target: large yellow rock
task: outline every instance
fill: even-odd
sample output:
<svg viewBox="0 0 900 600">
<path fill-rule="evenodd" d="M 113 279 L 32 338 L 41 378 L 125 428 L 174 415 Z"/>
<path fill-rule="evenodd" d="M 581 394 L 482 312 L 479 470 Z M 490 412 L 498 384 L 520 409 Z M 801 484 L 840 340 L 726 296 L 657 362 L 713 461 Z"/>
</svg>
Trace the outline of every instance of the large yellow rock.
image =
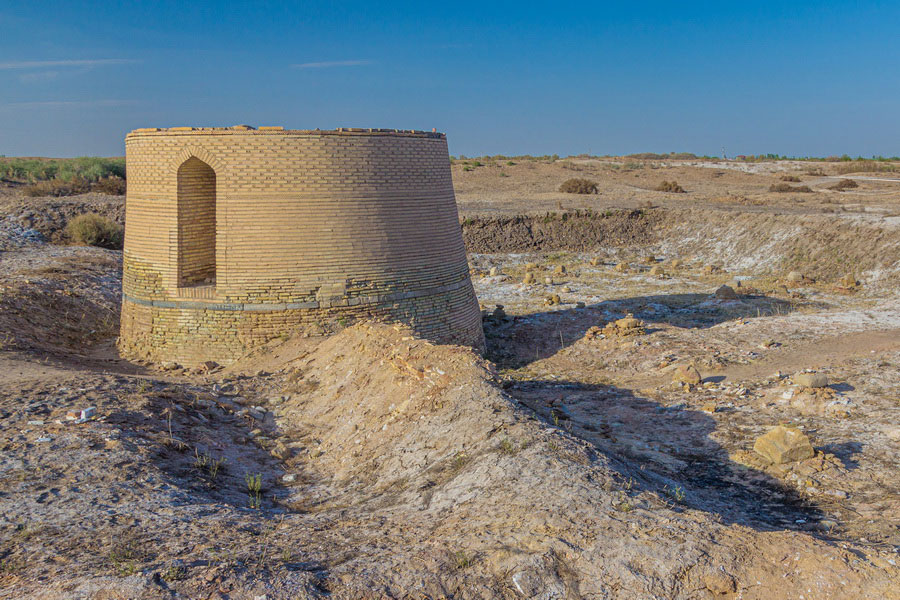
<svg viewBox="0 0 900 600">
<path fill-rule="evenodd" d="M 692 365 L 680 365 L 675 370 L 673 378 L 676 382 L 689 384 L 690 385 L 697 385 L 703 380 L 697 369 Z"/>
<path fill-rule="evenodd" d="M 798 461 L 813 457 L 815 452 L 808 437 L 798 429 L 779 425 L 757 439 L 754 445 L 754 451 L 771 463 L 782 464 Z"/>
</svg>

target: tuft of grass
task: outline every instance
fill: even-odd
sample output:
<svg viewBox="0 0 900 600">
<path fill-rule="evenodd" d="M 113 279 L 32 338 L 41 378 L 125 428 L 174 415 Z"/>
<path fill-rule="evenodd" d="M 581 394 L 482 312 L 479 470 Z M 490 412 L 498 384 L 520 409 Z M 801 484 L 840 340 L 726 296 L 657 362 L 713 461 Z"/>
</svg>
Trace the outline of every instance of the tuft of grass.
<svg viewBox="0 0 900 600">
<path fill-rule="evenodd" d="M 473 564 L 473 558 L 464 551 L 462 549 L 457 551 L 453 552 L 453 562 L 456 569 L 463 569 L 467 568 Z"/>
<path fill-rule="evenodd" d="M 780 177 L 780 181 L 787 182 L 798 183 L 801 181 L 800 178 L 794 175 L 785 174 Z"/>
<path fill-rule="evenodd" d="M 808 186 L 792 186 L 786 183 L 778 183 L 770 186 L 769 191 L 776 193 L 787 193 L 791 192 L 806 193 L 810 193 L 814 191 Z"/>
<path fill-rule="evenodd" d="M 519 449 L 516 445 L 515 442 L 508 438 L 504 438 L 499 445 L 499 449 L 501 453 L 509 455 L 515 454 Z"/>
<path fill-rule="evenodd" d="M 582 178 L 571 178 L 562 183 L 559 188 L 559 192 L 578 194 L 594 194 L 598 193 L 598 185 L 594 181 Z"/>
<path fill-rule="evenodd" d="M 245 480 L 248 490 L 250 501 L 250 508 L 257 509 L 261 508 L 261 500 L 262 478 L 261 473 L 254 474 L 246 473 L 245 476 Z"/>
<path fill-rule="evenodd" d="M 851 179 L 842 179 L 837 182 L 829 186 L 828 185 L 828 189 L 842 192 L 851 189 L 858 187 L 858 183 Z"/>
<path fill-rule="evenodd" d="M 671 193 L 686 193 L 684 189 L 674 180 L 672 181 L 668 181 L 664 180 L 654 189 L 657 191 Z"/>
<path fill-rule="evenodd" d="M 120 249 L 123 243 L 124 231 L 123 227 L 114 221 L 95 213 L 86 213 L 73 218 L 69 222 L 66 227 L 66 234 L 73 243 L 113 249 Z"/>
</svg>

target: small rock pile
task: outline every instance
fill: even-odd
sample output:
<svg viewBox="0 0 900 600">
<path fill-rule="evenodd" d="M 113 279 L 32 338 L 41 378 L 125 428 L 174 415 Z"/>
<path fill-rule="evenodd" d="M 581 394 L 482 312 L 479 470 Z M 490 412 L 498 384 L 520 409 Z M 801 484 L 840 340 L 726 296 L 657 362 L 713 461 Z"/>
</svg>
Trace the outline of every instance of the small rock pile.
<svg viewBox="0 0 900 600">
<path fill-rule="evenodd" d="M 586 333 L 586 338 L 591 339 L 613 337 L 622 337 L 637 336 L 646 334 L 645 323 L 639 319 L 636 318 L 630 313 L 625 317 L 609 323 L 603 327 L 595 326 L 590 328 Z"/>
</svg>

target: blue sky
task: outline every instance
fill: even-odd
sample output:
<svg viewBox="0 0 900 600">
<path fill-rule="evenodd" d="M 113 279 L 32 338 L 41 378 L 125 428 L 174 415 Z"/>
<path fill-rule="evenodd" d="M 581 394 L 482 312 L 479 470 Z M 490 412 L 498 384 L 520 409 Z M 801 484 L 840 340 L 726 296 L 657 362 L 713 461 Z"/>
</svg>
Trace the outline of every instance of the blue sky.
<svg viewBox="0 0 900 600">
<path fill-rule="evenodd" d="M 680 151 L 719 155 L 771 153 L 798 155 L 899 155 L 900 147 L 900 2 L 729 2 L 609 2 L 573 3 L 485 2 L 477 3 L 383 2 L 59 2 L 4 0 L 0 5 L 0 155 L 122 155 L 124 134 L 137 127 L 191 125 L 283 125 L 289 128 L 377 127 L 431 129 L 447 132 L 452 154 L 608 154 Z"/>
</svg>

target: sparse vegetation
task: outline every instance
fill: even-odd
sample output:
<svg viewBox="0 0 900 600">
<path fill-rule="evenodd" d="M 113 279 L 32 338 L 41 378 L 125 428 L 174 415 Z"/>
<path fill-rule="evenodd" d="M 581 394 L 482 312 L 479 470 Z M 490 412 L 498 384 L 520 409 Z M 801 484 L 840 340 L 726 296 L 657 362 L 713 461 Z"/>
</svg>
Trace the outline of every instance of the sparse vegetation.
<svg viewBox="0 0 900 600">
<path fill-rule="evenodd" d="M 598 193 L 598 184 L 594 181 L 581 178 L 571 178 L 562 183 L 559 188 L 560 192 L 576 194 L 594 194 Z"/>
<path fill-rule="evenodd" d="M 669 181 L 664 180 L 656 187 L 656 191 L 671 193 L 686 193 L 685 191 L 675 180 Z"/>
<path fill-rule="evenodd" d="M 86 213 L 70 220 L 66 227 L 66 235 L 73 242 L 77 244 L 101 247 L 112 249 L 118 249 L 122 247 L 124 230 L 122 226 L 103 216 L 93 213 Z"/>
<path fill-rule="evenodd" d="M 91 183 L 86 179 L 78 177 L 74 177 L 67 179 L 63 179 L 59 178 L 55 179 L 38 181 L 24 187 L 23 192 L 26 196 L 33 197 L 51 196 L 56 197 L 69 196 L 81 194 L 91 191 Z"/>
<path fill-rule="evenodd" d="M 69 159 L 17 158 L 0 159 L 0 179 L 21 182 L 33 182 L 57 179 L 65 181 L 75 178 L 83 179 L 89 182 L 94 182 L 104 178 L 112 177 L 125 178 L 125 158 L 80 157 Z"/>
<path fill-rule="evenodd" d="M 801 179 L 795 175 L 785 174 L 780 177 L 780 181 L 787 182 L 798 183 L 802 180 Z"/>
</svg>

